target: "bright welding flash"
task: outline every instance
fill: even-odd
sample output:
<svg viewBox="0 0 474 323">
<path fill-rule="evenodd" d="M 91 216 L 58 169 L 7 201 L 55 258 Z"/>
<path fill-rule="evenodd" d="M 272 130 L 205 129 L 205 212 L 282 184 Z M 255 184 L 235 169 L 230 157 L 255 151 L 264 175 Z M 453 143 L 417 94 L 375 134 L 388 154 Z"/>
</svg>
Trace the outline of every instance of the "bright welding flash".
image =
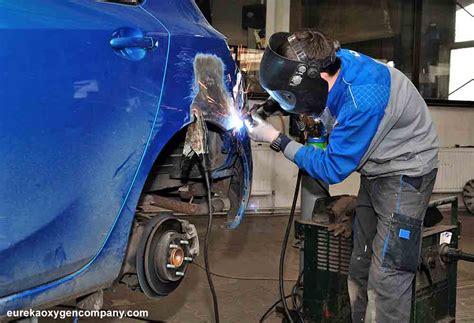
<svg viewBox="0 0 474 323">
<path fill-rule="evenodd" d="M 240 117 L 236 114 L 231 114 L 229 118 L 229 126 L 233 129 L 240 130 L 244 125 L 244 124 Z"/>
<path fill-rule="evenodd" d="M 243 88 L 242 80 L 242 76 L 240 72 L 238 72 L 236 82 L 233 88 L 233 100 L 234 98 L 233 104 L 228 105 L 230 106 L 229 124 L 229 127 L 235 130 L 239 131 L 243 128 L 244 124 L 239 112 L 245 104 L 246 100 L 246 95 Z"/>
</svg>

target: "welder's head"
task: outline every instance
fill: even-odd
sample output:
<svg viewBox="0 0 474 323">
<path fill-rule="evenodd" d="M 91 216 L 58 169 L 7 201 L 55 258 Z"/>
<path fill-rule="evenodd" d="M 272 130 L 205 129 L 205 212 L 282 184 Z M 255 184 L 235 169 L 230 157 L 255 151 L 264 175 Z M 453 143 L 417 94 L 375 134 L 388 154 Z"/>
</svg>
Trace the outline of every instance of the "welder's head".
<svg viewBox="0 0 474 323">
<path fill-rule="evenodd" d="M 293 34 L 281 32 L 272 35 L 262 58 L 260 66 L 260 82 L 263 87 L 288 113 L 303 114 L 318 114 L 325 109 L 328 92 L 328 83 L 320 77 L 322 72 L 332 76 L 340 69 L 340 59 L 336 57 L 336 53 L 339 48 L 339 44 L 320 33 L 315 31 L 305 30 Z"/>
</svg>

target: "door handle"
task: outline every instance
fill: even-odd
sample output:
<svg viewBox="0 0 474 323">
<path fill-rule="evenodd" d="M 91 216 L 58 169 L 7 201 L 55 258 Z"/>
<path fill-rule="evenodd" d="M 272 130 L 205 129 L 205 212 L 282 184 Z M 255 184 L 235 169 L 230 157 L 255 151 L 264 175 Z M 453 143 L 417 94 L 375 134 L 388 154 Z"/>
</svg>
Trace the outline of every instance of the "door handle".
<svg viewBox="0 0 474 323">
<path fill-rule="evenodd" d="M 150 36 L 146 36 L 140 29 L 127 27 L 123 27 L 115 31 L 110 38 L 109 43 L 113 51 L 118 55 L 126 59 L 134 61 L 138 61 L 144 58 L 148 52 L 152 50 L 158 46 L 158 40 L 155 38 Z"/>
<path fill-rule="evenodd" d="M 150 50 L 158 46 L 158 42 L 155 38 L 151 37 L 139 36 L 133 36 L 131 37 L 123 37 L 111 38 L 110 43 L 111 47 L 116 50 L 120 50 L 128 48 L 140 48 Z"/>
</svg>

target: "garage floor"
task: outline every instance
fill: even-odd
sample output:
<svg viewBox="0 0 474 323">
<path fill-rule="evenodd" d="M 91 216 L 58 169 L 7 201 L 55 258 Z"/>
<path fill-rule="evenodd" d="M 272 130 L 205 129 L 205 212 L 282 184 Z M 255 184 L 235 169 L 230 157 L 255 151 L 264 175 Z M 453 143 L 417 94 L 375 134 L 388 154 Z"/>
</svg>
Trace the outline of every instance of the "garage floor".
<svg viewBox="0 0 474 323">
<path fill-rule="evenodd" d="M 286 223 L 288 217 L 250 217 L 245 219 L 237 231 L 226 231 L 219 228 L 224 219 L 216 218 L 210 249 L 210 259 L 213 272 L 233 276 L 262 278 L 275 280 L 242 280 L 213 277 L 219 299 L 221 322 L 257 322 L 263 313 L 278 297 L 278 262 L 281 242 Z M 211 322 L 212 307 L 205 272 L 194 264 L 189 269 L 187 276 L 176 292 L 160 301 L 152 301 L 140 294 L 128 291 L 125 287 L 117 287 L 115 293 L 106 292 L 106 307 L 112 309 L 149 309 L 149 320 L 176 322 Z M 458 285 L 457 322 L 474 322 L 474 264 L 461 262 L 459 266 Z M 462 235 L 461 246 L 466 252 L 474 252 L 474 217 L 461 216 L 464 230 Z M 296 249 L 290 247 L 288 251 L 286 277 L 293 280 L 297 275 L 298 261 Z M 206 221 L 205 217 L 193 219 L 200 234 L 204 233 Z M 281 322 L 273 314 L 267 322 Z M 294 282 L 288 281 L 286 285 L 290 289 Z M 197 263 L 203 264 L 202 254 Z"/>
</svg>

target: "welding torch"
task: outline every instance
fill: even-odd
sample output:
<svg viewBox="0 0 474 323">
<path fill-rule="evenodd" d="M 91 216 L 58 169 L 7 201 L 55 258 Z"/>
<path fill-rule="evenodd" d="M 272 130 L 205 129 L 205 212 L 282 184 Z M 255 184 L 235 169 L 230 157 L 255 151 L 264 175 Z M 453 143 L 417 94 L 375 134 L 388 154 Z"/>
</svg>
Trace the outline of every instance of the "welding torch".
<svg viewBox="0 0 474 323">
<path fill-rule="evenodd" d="M 265 102 L 253 105 L 251 109 L 246 114 L 244 119 L 248 121 L 251 125 L 255 125 L 254 116 L 260 118 L 264 120 L 272 115 L 279 114 L 286 115 L 286 113 L 274 99 L 269 98 Z"/>
</svg>

